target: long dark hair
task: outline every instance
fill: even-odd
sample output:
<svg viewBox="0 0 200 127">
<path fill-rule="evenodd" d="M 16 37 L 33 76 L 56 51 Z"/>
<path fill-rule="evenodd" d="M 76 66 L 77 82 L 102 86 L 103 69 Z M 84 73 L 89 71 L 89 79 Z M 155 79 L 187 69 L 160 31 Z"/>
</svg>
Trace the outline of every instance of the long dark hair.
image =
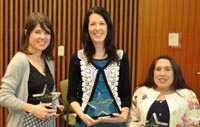
<svg viewBox="0 0 200 127">
<path fill-rule="evenodd" d="M 144 83 L 143 83 L 138 86 L 144 86 L 156 88 L 156 85 L 154 81 L 154 72 L 155 66 L 158 60 L 161 59 L 165 59 L 169 60 L 170 64 L 171 63 L 174 74 L 174 80 L 172 84 L 172 88 L 175 90 L 186 88 L 190 89 L 192 88 L 189 88 L 184 79 L 180 68 L 178 64 L 174 58 L 168 55 L 161 55 L 159 56 L 153 60 L 153 61 L 149 69 L 147 78 Z"/>
<path fill-rule="evenodd" d="M 36 12 L 38 13 L 32 13 L 28 18 L 25 24 L 25 28 L 23 29 L 25 29 L 24 33 L 22 37 L 22 44 L 21 51 L 27 54 L 31 54 L 28 52 L 29 40 L 30 34 L 34 28 L 35 28 L 37 24 L 40 24 L 41 28 L 48 33 L 50 29 L 50 32 L 51 38 L 49 46 L 42 52 L 42 57 L 46 59 L 51 59 L 55 58 L 53 56 L 54 40 L 54 34 L 52 25 L 48 18 L 42 13 Z M 48 27 L 49 30 L 47 30 Z"/>
<path fill-rule="evenodd" d="M 89 16 L 93 13 L 95 13 L 101 15 L 104 19 L 108 27 L 108 30 L 107 35 L 105 40 L 105 44 L 104 47 L 108 56 L 108 58 L 111 62 L 118 61 L 119 59 L 117 54 L 116 49 L 113 43 L 113 34 L 114 30 L 113 25 L 108 13 L 104 8 L 100 7 L 93 7 L 86 12 L 83 27 L 82 36 L 82 40 L 84 48 L 84 52 L 87 57 L 89 63 L 90 61 L 91 63 L 92 58 L 95 53 L 95 48 L 92 42 L 88 32 Z"/>
</svg>

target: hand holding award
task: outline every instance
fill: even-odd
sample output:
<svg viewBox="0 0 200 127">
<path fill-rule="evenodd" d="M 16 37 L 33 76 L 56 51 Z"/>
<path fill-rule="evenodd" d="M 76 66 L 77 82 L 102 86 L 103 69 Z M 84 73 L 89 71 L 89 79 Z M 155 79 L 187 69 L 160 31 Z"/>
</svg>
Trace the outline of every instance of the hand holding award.
<svg viewBox="0 0 200 127">
<path fill-rule="evenodd" d="M 61 114 L 62 113 L 61 109 L 60 111 L 58 107 L 57 109 L 58 104 L 55 102 L 59 99 L 57 98 L 62 94 L 59 92 L 51 92 L 51 94 L 46 84 L 45 86 L 42 93 L 38 94 L 33 94 L 33 98 L 34 97 L 40 101 L 42 103 L 52 103 L 52 105 L 46 108 L 56 108 L 57 110 L 56 114 Z"/>
</svg>

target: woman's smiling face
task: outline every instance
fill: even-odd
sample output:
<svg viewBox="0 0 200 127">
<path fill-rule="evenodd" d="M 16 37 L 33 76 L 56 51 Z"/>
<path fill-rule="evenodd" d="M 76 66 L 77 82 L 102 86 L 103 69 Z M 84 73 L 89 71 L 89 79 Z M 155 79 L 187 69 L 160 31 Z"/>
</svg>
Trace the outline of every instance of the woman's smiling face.
<svg viewBox="0 0 200 127">
<path fill-rule="evenodd" d="M 157 89 L 167 90 L 172 88 L 171 87 L 171 86 L 173 82 L 174 78 L 174 72 L 171 64 L 169 60 L 165 59 L 162 58 L 162 59 L 157 60 L 154 70 L 154 81 L 157 87 Z"/>
<path fill-rule="evenodd" d="M 29 39 L 29 49 L 28 47 L 29 52 L 34 53 L 38 52 L 42 52 L 44 50 L 49 46 L 51 37 L 51 33 L 50 30 L 47 32 L 41 28 L 40 24 L 37 24 L 35 28 L 34 27 L 33 31 L 31 31 Z"/>
<path fill-rule="evenodd" d="M 104 44 L 107 34 L 108 28 L 106 23 L 104 19 L 101 15 L 94 13 L 93 13 L 89 16 L 89 20 L 88 31 L 91 39 L 94 44 L 100 43 Z"/>
</svg>

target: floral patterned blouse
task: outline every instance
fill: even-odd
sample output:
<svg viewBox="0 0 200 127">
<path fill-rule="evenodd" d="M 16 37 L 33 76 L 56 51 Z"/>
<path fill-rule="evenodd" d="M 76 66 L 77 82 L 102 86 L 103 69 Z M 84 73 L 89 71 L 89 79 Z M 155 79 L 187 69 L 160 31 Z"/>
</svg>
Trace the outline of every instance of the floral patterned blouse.
<svg viewBox="0 0 200 127">
<path fill-rule="evenodd" d="M 169 127 L 200 127 L 200 106 L 197 98 L 195 93 L 191 90 L 187 89 L 182 89 L 180 90 L 176 90 L 176 92 L 165 96 L 169 109 L 170 114 Z M 151 106 L 155 101 L 159 95 L 160 93 L 156 91 L 152 88 L 149 88 L 144 86 L 139 88 L 134 92 L 134 94 L 132 98 L 132 105 L 130 109 L 130 114 L 127 123 L 127 127 L 139 127 L 139 125 L 145 125 L 147 117 L 148 112 Z"/>
</svg>

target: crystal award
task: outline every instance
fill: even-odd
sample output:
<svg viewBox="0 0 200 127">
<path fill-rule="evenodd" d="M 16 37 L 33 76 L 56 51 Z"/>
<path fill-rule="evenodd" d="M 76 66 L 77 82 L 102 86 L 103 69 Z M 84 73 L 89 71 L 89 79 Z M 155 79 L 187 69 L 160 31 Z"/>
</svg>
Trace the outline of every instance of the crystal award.
<svg viewBox="0 0 200 127">
<path fill-rule="evenodd" d="M 42 103 L 51 103 L 52 101 L 52 97 L 48 88 L 47 85 L 45 85 L 42 93 L 37 94 L 33 94 L 33 98 L 34 97 Z"/>
<path fill-rule="evenodd" d="M 168 127 L 168 123 L 161 122 L 159 121 L 157 116 L 156 113 L 153 113 L 153 117 L 150 122 L 151 123 L 147 122 L 149 123 L 146 123 L 145 127 Z"/>
<path fill-rule="evenodd" d="M 46 108 L 48 108 L 53 109 L 51 108 L 56 108 L 57 110 L 56 114 L 58 114 L 62 113 L 57 106 L 58 106 L 58 103 L 56 103 L 58 99 L 61 94 L 60 92 L 50 92 L 50 91 L 47 86 L 48 85 L 45 85 L 42 93 L 37 94 L 33 94 L 33 98 L 34 96 L 38 101 L 39 99 L 40 103 L 52 103 L 52 105 Z"/>
<path fill-rule="evenodd" d="M 56 115 L 57 114 L 61 114 L 62 112 L 58 107 L 59 103 L 57 103 L 58 99 L 61 94 L 60 92 L 51 92 L 52 100 L 52 107 L 57 109 Z"/>
<path fill-rule="evenodd" d="M 94 115 L 92 116 L 91 117 L 95 119 L 97 119 L 99 117 L 108 116 L 112 116 L 112 113 L 115 113 L 109 109 L 110 105 L 113 103 L 113 99 L 106 99 L 102 98 L 102 97 L 101 93 L 98 93 L 97 99 L 92 101 L 88 102 L 88 104 L 93 110 L 94 108 Z"/>
</svg>

